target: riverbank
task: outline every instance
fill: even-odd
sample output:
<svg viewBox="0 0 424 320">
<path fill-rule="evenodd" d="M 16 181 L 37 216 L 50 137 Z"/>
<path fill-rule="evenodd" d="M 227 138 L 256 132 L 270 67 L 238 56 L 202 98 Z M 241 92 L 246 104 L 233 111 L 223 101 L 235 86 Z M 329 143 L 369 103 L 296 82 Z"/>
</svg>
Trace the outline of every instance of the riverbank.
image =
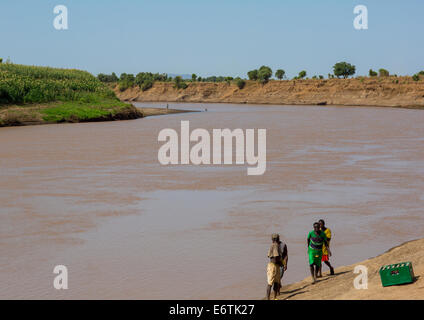
<svg viewBox="0 0 424 320">
<path fill-rule="evenodd" d="M 379 300 L 394 299 L 398 300 L 415 299 L 424 299 L 424 239 L 407 242 L 391 249 L 379 256 L 348 266 L 336 268 L 334 276 L 329 276 L 329 272 L 325 272 L 323 278 L 318 280 L 315 285 L 311 285 L 311 276 L 297 283 L 283 286 L 278 300 L 344 300 Z M 414 283 L 406 285 L 386 287 L 382 287 L 379 274 L 379 270 L 381 266 L 406 261 L 412 262 L 413 267 L 416 279 Z M 362 265 L 368 268 L 368 290 L 358 290 L 354 288 L 353 281 L 358 275 L 353 272 L 356 265 Z M 325 265 L 323 270 L 329 270 Z M 337 256 L 334 261 L 337 262 Z"/>
<path fill-rule="evenodd" d="M 29 104 L 5 106 L 0 106 L 0 127 L 34 125 L 60 123 L 94 122 L 99 121 L 127 120 L 140 118 L 143 117 L 143 113 L 131 104 L 121 102 L 114 99 L 104 99 L 98 102 L 92 103 L 75 102 L 71 101 L 65 102 L 55 102 L 43 104 Z"/>
<path fill-rule="evenodd" d="M 113 91 L 88 72 L 80 70 L 21 65 L 9 63 L 0 64 L 0 126 L 16 126 L 71 122 L 86 122 L 137 119 L 143 116 L 141 112 L 129 103 L 121 102 L 115 95 Z"/>
<path fill-rule="evenodd" d="M 142 113 L 143 117 L 154 116 L 163 115 L 174 114 L 192 112 L 198 112 L 200 111 L 188 110 L 174 109 L 160 108 L 146 107 L 142 107 L 140 108 L 136 108 Z"/>
<path fill-rule="evenodd" d="M 121 100 L 143 102 L 177 102 L 210 103 L 272 104 L 289 105 L 343 105 L 411 108 L 424 109 L 424 80 L 415 81 L 410 77 L 380 77 L 370 78 L 362 77 L 350 79 L 331 79 L 285 80 L 281 81 L 273 80 L 264 85 L 254 81 L 247 81 L 244 88 L 240 89 L 233 83 L 222 82 L 218 83 L 196 82 L 187 82 L 188 86 L 186 89 L 175 89 L 173 83 L 165 82 L 155 82 L 152 88 L 142 92 L 137 85 L 122 92 L 117 85 L 112 89 Z"/>
</svg>

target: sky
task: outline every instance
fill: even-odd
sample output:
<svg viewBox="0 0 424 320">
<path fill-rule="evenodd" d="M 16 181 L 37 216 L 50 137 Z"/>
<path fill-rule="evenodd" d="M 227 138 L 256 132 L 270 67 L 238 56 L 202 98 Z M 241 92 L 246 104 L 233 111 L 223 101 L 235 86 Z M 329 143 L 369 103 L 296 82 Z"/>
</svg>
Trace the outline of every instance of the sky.
<svg viewBox="0 0 424 320">
<path fill-rule="evenodd" d="M 386 68 L 393 74 L 410 75 L 424 69 L 424 1 L 419 0 L 201 0 L 42 0 L 0 0 L 0 55 L 4 60 L 9 57 L 13 63 L 83 69 L 95 74 L 102 73 L 137 73 L 141 71 L 180 74 L 237 76 L 246 77 L 247 71 L 266 65 L 275 70 L 280 68 L 285 70 L 288 77 L 292 77 L 302 70 L 306 70 L 309 76 L 332 73 L 332 66 L 338 61 L 346 61 L 355 65 L 359 75 L 367 75 L 369 69 Z M 68 30 L 56 30 L 52 24 L 55 17 L 53 10 L 56 5 L 65 5 L 68 10 Z M 353 10 L 356 5 L 365 5 L 368 10 L 368 30 L 356 30 L 352 24 L 355 17 Z"/>
</svg>

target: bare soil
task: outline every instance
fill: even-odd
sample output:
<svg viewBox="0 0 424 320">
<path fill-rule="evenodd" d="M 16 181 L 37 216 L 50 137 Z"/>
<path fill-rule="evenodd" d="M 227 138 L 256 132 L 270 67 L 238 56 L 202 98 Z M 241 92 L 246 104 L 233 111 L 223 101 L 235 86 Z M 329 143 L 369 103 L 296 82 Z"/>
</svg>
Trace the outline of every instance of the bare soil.
<svg viewBox="0 0 424 320">
<path fill-rule="evenodd" d="M 121 93 L 117 85 L 114 90 L 120 100 L 144 102 L 181 102 L 226 103 L 270 104 L 293 105 L 335 105 L 370 106 L 411 108 L 424 108 L 424 80 L 413 81 L 411 77 L 403 77 L 367 78 L 363 77 L 351 79 L 330 79 L 320 80 L 316 79 L 300 80 L 285 80 L 281 81 L 273 80 L 264 85 L 254 81 L 248 81 L 243 89 L 239 89 L 234 83 L 207 83 L 200 82 L 190 83 L 186 89 L 175 89 L 173 83 L 156 82 L 152 88 L 143 92 L 136 86 Z"/>
</svg>

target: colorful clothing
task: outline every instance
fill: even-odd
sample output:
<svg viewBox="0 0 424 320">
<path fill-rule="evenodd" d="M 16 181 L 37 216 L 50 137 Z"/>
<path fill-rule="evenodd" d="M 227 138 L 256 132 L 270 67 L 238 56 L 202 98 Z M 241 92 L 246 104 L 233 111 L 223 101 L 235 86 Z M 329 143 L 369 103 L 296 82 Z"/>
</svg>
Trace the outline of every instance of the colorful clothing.
<svg viewBox="0 0 424 320">
<path fill-rule="evenodd" d="M 327 238 L 324 232 L 323 231 L 319 231 L 318 235 L 316 234 L 314 230 L 313 230 L 308 234 L 308 238 L 306 239 L 310 240 L 309 244 L 309 248 L 317 250 L 322 250 L 324 243 L 327 239 Z"/>
<path fill-rule="evenodd" d="M 328 228 L 326 228 L 326 230 L 324 232 L 327 238 L 328 245 L 329 243 L 330 245 L 331 236 L 332 238 L 331 230 Z M 328 251 L 326 246 L 324 246 L 323 249 L 323 256 L 327 255 L 328 257 Z M 328 260 L 329 259 L 325 260 L 328 261 Z"/>
<path fill-rule="evenodd" d="M 309 263 L 311 265 L 321 266 L 323 251 L 322 249 L 327 238 L 324 232 L 320 231 L 317 235 L 313 229 L 308 235 L 309 245 L 308 249 Z"/>
<path fill-rule="evenodd" d="M 312 265 L 310 266 L 315 265 L 319 267 L 321 266 L 322 254 L 322 250 L 320 249 L 321 250 L 311 249 L 309 246 L 308 252 L 309 260 L 309 264 Z"/>
<path fill-rule="evenodd" d="M 323 253 L 322 258 L 322 262 L 329 261 L 329 256 L 328 255 L 324 255 Z"/>
</svg>

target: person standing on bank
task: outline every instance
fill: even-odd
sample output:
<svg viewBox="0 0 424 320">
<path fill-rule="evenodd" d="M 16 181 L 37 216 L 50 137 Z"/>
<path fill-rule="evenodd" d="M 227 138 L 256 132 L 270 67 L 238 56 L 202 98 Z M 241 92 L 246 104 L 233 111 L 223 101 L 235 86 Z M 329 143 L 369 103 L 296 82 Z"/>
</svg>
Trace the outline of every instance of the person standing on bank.
<svg viewBox="0 0 424 320">
<path fill-rule="evenodd" d="M 308 253 L 309 259 L 310 270 L 313 280 L 312 284 L 315 284 L 318 274 L 319 269 L 321 266 L 322 256 L 322 252 L 323 246 L 327 246 L 326 247 L 330 256 L 331 256 L 331 252 L 328 246 L 327 238 L 324 232 L 320 230 L 320 225 L 317 221 L 313 225 L 314 230 L 310 231 L 307 238 Z"/>
<path fill-rule="evenodd" d="M 270 260 L 267 266 L 267 295 L 266 297 L 268 301 L 270 298 L 271 290 L 273 287 L 274 295 L 274 299 L 276 299 L 280 289 L 281 285 L 281 274 L 280 269 L 283 265 L 283 259 L 285 258 L 284 253 L 281 249 L 281 245 L 280 238 L 278 234 L 272 234 L 272 243 L 270 248 L 268 252 L 268 257 Z M 285 253 L 287 257 L 287 248 L 284 243 Z"/>
<path fill-rule="evenodd" d="M 324 245 L 323 249 L 322 262 L 323 262 L 329 267 L 330 271 L 330 275 L 334 275 L 334 269 L 331 264 L 329 260 L 330 255 L 327 249 Z M 322 218 L 319 222 L 321 230 L 324 232 L 327 238 L 328 246 L 330 246 L 331 236 L 332 238 L 331 230 L 325 226 L 325 222 Z M 322 264 L 319 270 L 318 277 L 322 277 Z"/>
<path fill-rule="evenodd" d="M 284 275 L 285 271 L 287 271 L 288 261 L 288 252 L 287 245 L 283 242 L 280 240 L 279 239 L 279 244 L 281 249 L 282 249 L 281 269 L 280 282 L 280 288 L 281 290 L 282 283 L 282 279 Z M 279 289 L 279 293 L 280 295 L 280 291 Z"/>
</svg>

